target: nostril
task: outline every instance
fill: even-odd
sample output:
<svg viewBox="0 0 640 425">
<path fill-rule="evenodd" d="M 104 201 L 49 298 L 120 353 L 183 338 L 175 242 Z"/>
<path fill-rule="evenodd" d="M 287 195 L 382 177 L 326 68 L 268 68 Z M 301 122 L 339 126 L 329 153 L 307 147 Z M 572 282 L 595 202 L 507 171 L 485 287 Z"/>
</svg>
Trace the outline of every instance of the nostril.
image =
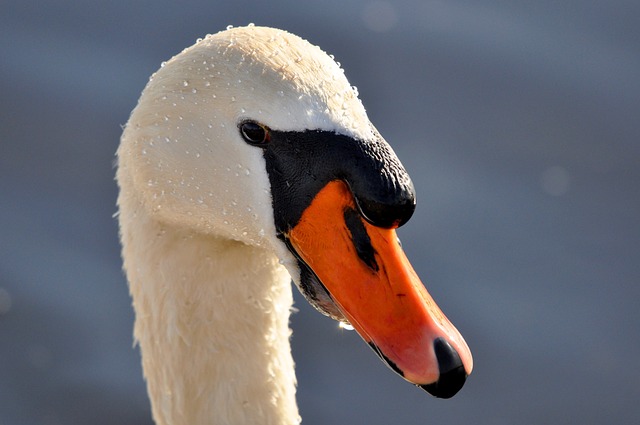
<svg viewBox="0 0 640 425">
<path fill-rule="evenodd" d="M 435 397 L 444 398 L 451 398 L 461 389 L 465 382 L 467 375 L 459 355 L 455 349 L 443 338 L 437 338 L 434 342 L 434 348 L 438 364 L 440 374 L 439 379 L 435 383 L 421 386 L 421 387 Z"/>
</svg>

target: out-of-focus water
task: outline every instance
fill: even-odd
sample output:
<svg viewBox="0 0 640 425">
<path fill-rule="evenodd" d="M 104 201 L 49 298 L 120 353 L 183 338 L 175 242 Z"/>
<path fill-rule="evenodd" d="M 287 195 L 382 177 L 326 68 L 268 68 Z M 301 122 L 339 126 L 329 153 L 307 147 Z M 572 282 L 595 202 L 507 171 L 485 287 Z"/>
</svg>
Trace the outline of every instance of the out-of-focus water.
<svg viewBox="0 0 640 425">
<path fill-rule="evenodd" d="M 435 299 L 465 336 L 474 353 L 475 371 L 459 395 L 448 401 L 434 399 L 391 374 L 356 335 L 314 312 L 299 296 L 292 322 L 301 411 L 305 424 L 389 424 L 460 423 L 493 424 L 631 424 L 640 423 L 640 308 L 640 4 L 620 1 L 511 2 L 489 1 L 328 1 L 312 3 L 246 2 L 64 2 L 7 1 L 0 5 L 0 375 L 0 425 L 151 424 L 150 413 L 136 350 L 132 349 L 132 312 L 119 257 L 112 162 L 121 130 L 150 74 L 164 61 L 205 34 L 251 22 L 288 29 L 335 55 L 360 93 L 371 118 L 409 170 L 418 192 L 418 210 L 400 234 L 406 251 Z"/>
</svg>

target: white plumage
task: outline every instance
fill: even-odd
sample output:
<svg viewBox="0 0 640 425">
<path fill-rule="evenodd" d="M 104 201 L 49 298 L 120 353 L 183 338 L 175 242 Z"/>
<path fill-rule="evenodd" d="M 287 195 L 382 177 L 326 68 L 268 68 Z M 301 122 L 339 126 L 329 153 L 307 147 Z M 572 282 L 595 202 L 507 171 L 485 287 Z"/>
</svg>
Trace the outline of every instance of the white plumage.
<svg viewBox="0 0 640 425">
<path fill-rule="evenodd" d="M 136 315 L 134 335 L 139 344 L 154 417 L 157 425 L 264 424 L 292 424 L 300 421 L 295 400 L 295 377 L 289 342 L 289 315 L 292 304 L 290 279 L 301 276 L 297 260 L 276 235 L 271 189 L 262 150 L 243 142 L 237 124 L 248 118 L 267 123 L 271 129 L 284 131 L 325 130 L 364 140 L 371 138 L 373 129 L 362 105 L 337 63 L 320 49 L 285 31 L 249 26 L 210 35 L 168 61 L 152 76 L 127 124 L 118 151 L 119 215 L 124 262 Z"/>
</svg>

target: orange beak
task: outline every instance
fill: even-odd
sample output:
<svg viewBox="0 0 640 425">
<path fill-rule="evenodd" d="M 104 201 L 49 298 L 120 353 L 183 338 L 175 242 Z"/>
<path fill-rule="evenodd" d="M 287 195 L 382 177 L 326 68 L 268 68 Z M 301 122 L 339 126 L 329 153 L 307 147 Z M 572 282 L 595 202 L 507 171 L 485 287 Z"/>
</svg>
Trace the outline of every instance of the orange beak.
<svg viewBox="0 0 640 425">
<path fill-rule="evenodd" d="M 469 348 L 461 335 L 445 316 L 425 289 L 401 248 L 395 230 L 375 227 L 361 217 L 349 188 L 343 181 L 332 181 L 323 188 L 304 212 L 299 222 L 286 236 L 301 259 L 312 269 L 338 308 L 364 340 L 397 372 L 410 382 L 420 386 L 435 396 L 448 399 L 459 390 L 472 370 L 473 362 Z"/>
</svg>

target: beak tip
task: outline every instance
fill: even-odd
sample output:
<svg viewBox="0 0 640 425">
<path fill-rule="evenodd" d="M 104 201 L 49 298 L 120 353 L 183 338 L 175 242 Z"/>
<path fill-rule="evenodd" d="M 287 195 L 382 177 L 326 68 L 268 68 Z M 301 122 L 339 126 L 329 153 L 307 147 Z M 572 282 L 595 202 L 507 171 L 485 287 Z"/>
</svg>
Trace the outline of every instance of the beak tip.
<svg viewBox="0 0 640 425">
<path fill-rule="evenodd" d="M 439 379 L 435 383 L 423 385 L 418 385 L 424 390 L 433 396 L 438 398 L 447 399 L 451 398 L 458 393 L 466 381 L 467 375 L 462 366 L 441 375 Z"/>
<path fill-rule="evenodd" d="M 429 384 L 415 384 L 436 398 L 448 399 L 457 394 L 464 385 L 468 376 L 463 363 L 457 352 L 447 341 L 442 338 L 437 338 L 434 342 L 434 349 L 438 363 L 439 375 L 437 381 Z M 391 369 L 411 382 L 414 381 L 406 377 L 404 372 L 391 360 L 380 351 L 375 344 L 370 342 L 369 344 L 374 351 Z"/>
<path fill-rule="evenodd" d="M 438 366 L 440 373 L 438 380 L 432 384 L 420 385 L 420 387 L 435 397 L 446 399 L 453 397 L 463 386 L 468 376 L 466 372 L 462 361 L 456 350 L 443 338 L 437 338 L 434 342 L 434 349 L 438 362 Z"/>
</svg>

